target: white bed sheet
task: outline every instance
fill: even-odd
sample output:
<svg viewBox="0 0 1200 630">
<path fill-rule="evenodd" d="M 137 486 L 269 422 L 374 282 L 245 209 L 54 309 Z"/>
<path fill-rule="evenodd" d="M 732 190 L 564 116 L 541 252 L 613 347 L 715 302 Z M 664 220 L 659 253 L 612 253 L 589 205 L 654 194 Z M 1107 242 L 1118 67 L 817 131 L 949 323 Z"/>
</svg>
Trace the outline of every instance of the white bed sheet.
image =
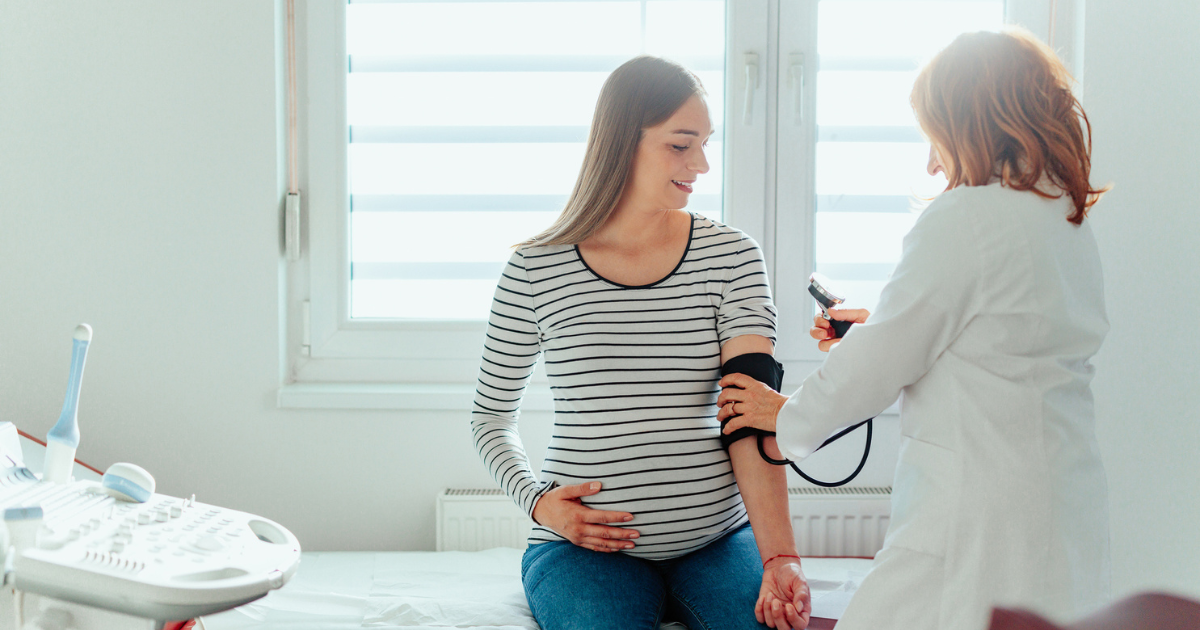
<svg viewBox="0 0 1200 630">
<path fill-rule="evenodd" d="M 298 571 L 289 584 L 258 601 L 204 619 L 206 630 L 348 630 L 354 628 L 384 627 L 429 630 L 452 627 L 479 630 L 538 630 L 527 605 L 520 580 L 521 551 L 507 547 L 477 552 L 304 552 Z M 837 619 L 872 561 L 860 559 L 805 558 L 802 563 L 814 594 L 814 616 Z"/>
</svg>

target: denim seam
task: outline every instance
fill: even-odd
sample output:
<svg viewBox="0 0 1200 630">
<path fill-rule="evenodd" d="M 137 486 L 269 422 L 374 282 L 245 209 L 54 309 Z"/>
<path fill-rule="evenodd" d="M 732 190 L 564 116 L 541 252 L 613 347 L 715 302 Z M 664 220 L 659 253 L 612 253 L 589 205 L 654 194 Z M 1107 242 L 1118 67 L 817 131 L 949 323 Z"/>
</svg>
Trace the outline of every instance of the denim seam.
<svg viewBox="0 0 1200 630">
<path fill-rule="evenodd" d="M 667 598 L 669 594 L 667 589 L 663 588 L 663 596 L 660 601 L 653 626 L 651 628 L 658 628 L 661 626 L 667 606 Z"/>
<path fill-rule="evenodd" d="M 670 595 L 674 597 L 690 612 L 693 617 L 701 623 L 702 627 L 701 629 L 694 629 L 689 626 L 689 630 L 710 630 L 711 626 L 704 620 L 688 599 L 677 593 L 674 589 L 670 589 Z"/>
</svg>

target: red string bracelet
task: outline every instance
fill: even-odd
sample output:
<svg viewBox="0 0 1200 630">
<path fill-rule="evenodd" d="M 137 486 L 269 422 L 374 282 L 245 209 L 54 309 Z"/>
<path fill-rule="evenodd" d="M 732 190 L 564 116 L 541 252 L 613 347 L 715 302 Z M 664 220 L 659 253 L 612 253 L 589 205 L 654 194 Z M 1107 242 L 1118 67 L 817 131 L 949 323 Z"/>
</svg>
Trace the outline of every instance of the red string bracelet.
<svg viewBox="0 0 1200 630">
<path fill-rule="evenodd" d="M 779 554 L 772 557 L 765 561 L 764 560 L 763 566 L 765 570 L 767 564 L 775 559 L 780 558 L 794 558 L 800 561 L 800 557 L 796 555 L 783 554 Z"/>
</svg>

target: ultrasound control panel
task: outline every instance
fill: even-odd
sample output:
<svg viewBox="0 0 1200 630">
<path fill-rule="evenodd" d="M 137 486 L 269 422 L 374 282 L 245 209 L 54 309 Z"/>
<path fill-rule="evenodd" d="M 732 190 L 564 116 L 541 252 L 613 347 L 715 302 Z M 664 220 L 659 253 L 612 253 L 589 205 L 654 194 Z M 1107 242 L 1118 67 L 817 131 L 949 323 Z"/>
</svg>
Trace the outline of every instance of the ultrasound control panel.
<svg viewBox="0 0 1200 630">
<path fill-rule="evenodd" d="M 283 585 L 296 572 L 300 557 L 300 545 L 292 533 L 277 523 L 255 515 L 182 498 L 151 493 L 143 503 L 117 499 L 109 489 L 96 481 L 46 482 L 23 466 L 12 466 L 0 473 L 0 511 L 5 513 L 10 543 L 6 584 L 17 590 L 148 619 L 181 620 L 221 611 L 254 600 Z"/>
</svg>

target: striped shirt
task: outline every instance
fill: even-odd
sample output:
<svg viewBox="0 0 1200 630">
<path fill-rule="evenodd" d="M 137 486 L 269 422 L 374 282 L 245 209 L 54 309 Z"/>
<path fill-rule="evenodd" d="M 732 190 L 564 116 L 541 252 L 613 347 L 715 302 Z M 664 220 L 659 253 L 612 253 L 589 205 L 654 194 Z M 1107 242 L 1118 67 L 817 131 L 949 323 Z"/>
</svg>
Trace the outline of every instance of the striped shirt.
<svg viewBox="0 0 1200 630">
<path fill-rule="evenodd" d="M 540 495 L 555 487 L 597 480 L 603 483 L 600 493 L 582 499 L 589 508 L 631 512 L 635 520 L 622 524 L 641 532 L 630 555 L 653 559 L 675 558 L 702 547 L 748 521 L 727 453 L 720 444 L 716 417 L 721 345 L 733 337 L 754 333 L 774 340 L 776 318 L 761 250 L 753 240 L 737 230 L 694 214 L 688 244 L 680 263 L 667 277 L 646 286 L 626 286 L 605 279 L 587 267 L 575 245 L 525 247 L 514 252 L 500 279 L 492 306 L 472 416 L 474 445 L 496 481 L 530 516 Z M 520 399 L 541 354 L 555 402 L 554 429 L 540 478 L 532 471 L 517 431 Z M 534 524 L 530 545 L 564 539 L 551 530 Z"/>
</svg>

